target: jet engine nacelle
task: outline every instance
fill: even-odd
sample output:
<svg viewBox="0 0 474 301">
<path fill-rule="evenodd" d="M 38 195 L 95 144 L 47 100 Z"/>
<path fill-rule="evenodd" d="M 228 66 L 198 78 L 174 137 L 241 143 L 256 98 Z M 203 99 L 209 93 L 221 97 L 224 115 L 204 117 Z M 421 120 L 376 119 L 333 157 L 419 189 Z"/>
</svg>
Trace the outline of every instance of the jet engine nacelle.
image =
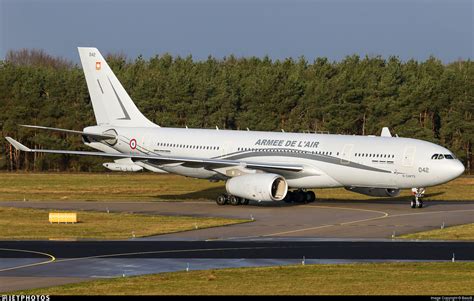
<svg viewBox="0 0 474 301">
<path fill-rule="evenodd" d="M 399 195 L 400 193 L 400 189 L 384 188 L 378 188 L 358 187 L 345 187 L 345 189 L 354 192 L 370 196 L 379 197 L 395 197 Z"/>
<path fill-rule="evenodd" d="M 102 165 L 110 170 L 115 171 L 131 172 L 135 172 L 143 170 L 143 167 L 136 165 L 128 164 L 124 164 L 108 162 L 109 163 L 105 163 Z"/>
<path fill-rule="evenodd" d="M 286 180 L 281 176 L 276 174 L 260 173 L 255 174 L 250 174 L 234 177 L 226 181 L 226 189 L 229 194 L 250 200 L 263 201 L 279 201 L 284 199 L 288 190 L 288 186 Z"/>
</svg>

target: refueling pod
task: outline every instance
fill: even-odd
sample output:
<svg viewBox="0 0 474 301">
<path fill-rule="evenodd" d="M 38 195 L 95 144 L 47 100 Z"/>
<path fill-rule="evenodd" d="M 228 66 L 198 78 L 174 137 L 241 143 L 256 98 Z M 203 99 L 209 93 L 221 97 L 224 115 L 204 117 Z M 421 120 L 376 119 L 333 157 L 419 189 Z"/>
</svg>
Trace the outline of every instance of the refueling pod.
<svg viewBox="0 0 474 301">
<path fill-rule="evenodd" d="M 131 172 L 135 172 L 143 170 L 143 167 L 136 165 L 132 160 L 128 158 L 123 158 L 125 159 L 118 159 L 113 161 L 115 162 L 111 162 L 103 163 L 103 166 L 110 170 L 114 171 Z"/>
</svg>

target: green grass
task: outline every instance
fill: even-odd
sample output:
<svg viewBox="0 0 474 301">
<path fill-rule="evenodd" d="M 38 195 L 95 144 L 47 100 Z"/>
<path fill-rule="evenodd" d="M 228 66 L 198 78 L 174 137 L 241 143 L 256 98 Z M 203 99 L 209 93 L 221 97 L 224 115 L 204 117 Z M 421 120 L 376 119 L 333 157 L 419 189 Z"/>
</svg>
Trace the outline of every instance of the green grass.
<svg viewBox="0 0 474 301">
<path fill-rule="evenodd" d="M 49 210 L 0 207 L 0 239 L 66 239 L 87 238 L 116 239 L 131 238 L 134 232 L 136 237 L 155 235 L 182 231 L 193 230 L 196 226 L 199 228 L 207 228 L 228 225 L 245 222 L 249 220 L 217 218 L 190 217 L 180 216 L 165 216 L 119 213 L 114 213 L 83 211 L 76 211 L 79 223 L 73 224 L 50 224 L 48 220 L 48 212 L 58 212 L 58 210 Z"/>
<path fill-rule="evenodd" d="M 0 173 L 0 200 L 27 200 L 31 201 L 56 200 L 66 201 L 70 200 L 87 201 L 100 201 L 167 200 L 180 200 L 184 199 L 203 200 L 214 199 L 220 190 L 225 191 L 222 183 L 212 183 L 208 181 L 173 175 L 164 175 L 149 173 Z"/>
<path fill-rule="evenodd" d="M 197 295 L 347 295 L 474 295 L 474 263 L 470 262 L 444 263 L 384 263 L 294 266 L 276 267 L 228 269 L 205 271 L 180 272 L 92 281 L 48 288 L 16 292 L 12 294 L 85 295 Z"/>
<path fill-rule="evenodd" d="M 463 225 L 447 227 L 443 229 L 439 229 L 408 234 L 400 236 L 400 238 L 409 239 L 419 239 L 426 240 L 424 239 L 449 240 L 474 240 L 474 224 L 467 224 Z"/>
<path fill-rule="evenodd" d="M 64 201 L 179 201 L 187 200 L 200 201 L 214 200 L 217 195 L 225 191 L 224 182 L 212 183 L 206 180 L 194 179 L 176 175 L 156 174 L 146 172 L 134 173 L 120 173 L 0 173 L 0 201 L 42 201 L 46 200 L 51 201 L 57 200 Z M 465 176 L 445 184 L 427 189 L 426 200 L 474 200 L 474 177 Z M 318 198 L 324 200 L 366 200 L 378 201 L 375 198 L 347 191 L 341 187 L 336 189 L 321 189 L 315 190 Z M 399 198 L 410 198 L 410 190 L 404 190 Z"/>
</svg>

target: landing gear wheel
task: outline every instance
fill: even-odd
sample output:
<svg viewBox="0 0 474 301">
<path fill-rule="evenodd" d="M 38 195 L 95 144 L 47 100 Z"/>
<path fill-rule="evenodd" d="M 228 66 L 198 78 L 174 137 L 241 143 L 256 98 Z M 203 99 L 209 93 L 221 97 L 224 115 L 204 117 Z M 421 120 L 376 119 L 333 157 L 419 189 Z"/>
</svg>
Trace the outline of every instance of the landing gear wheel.
<svg viewBox="0 0 474 301">
<path fill-rule="evenodd" d="M 411 203 L 411 208 L 423 208 L 423 203 L 422 199 L 425 193 L 425 188 L 412 188 L 413 199 Z"/>
<path fill-rule="evenodd" d="M 294 198 L 296 203 L 306 203 L 306 193 L 302 191 L 298 191 L 294 193 Z"/>
<path fill-rule="evenodd" d="M 282 200 L 286 203 L 292 203 L 294 198 L 294 193 L 292 191 L 288 191 L 284 199 Z"/>
<path fill-rule="evenodd" d="M 222 194 L 218 196 L 216 200 L 216 202 L 217 204 L 223 206 L 221 205 L 226 205 L 227 201 L 227 199 L 226 195 Z"/>
<path fill-rule="evenodd" d="M 420 198 L 416 203 L 416 207 L 418 208 L 422 208 L 423 206 L 423 202 Z"/>
<path fill-rule="evenodd" d="M 316 199 L 315 193 L 312 191 L 308 191 L 307 193 L 309 201 L 310 202 L 314 202 Z"/>
<path fill-rule="evenodd" d="M 232 195 L 230 195 L 229 198 L 229 203 L 234 206 L 236 206 L 240 204 L 240 198 Z"/>
<path fill-rule="evenodd" d="M 246 199 L 242 198 L 240 203 L 243 205 L 248 205 L 249 203 L 249 199 Z"/>
</svg>

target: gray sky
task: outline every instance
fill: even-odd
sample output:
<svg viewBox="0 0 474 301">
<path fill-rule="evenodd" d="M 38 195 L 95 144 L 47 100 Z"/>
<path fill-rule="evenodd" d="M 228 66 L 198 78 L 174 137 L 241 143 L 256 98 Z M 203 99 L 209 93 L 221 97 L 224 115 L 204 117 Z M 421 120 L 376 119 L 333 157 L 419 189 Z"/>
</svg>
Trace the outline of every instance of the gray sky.
<svg viewBox="0 0 474 301">
<path fill-rule="evenodd" d="M 423 60 L 432 55 L 447 63 L 461 58 L 474 59 L 473 0 L 293 0 L 163 0 L 159 1 L 143 0 L 42 0 L 0 0 L 0 57 L 3 58 L 7 50 L 25 48 L 41 48 L 53 55 L 61 56 L 79 62 L 76 46 L 95 46 L 104 54 L 110 52 L 122 52 L 132 59 L 141 54 L 147 58 L 156 54 L 168 53 L 184 56 L 191 54 L 195 59 L 205 59 L 210 55 L 220 58 L 233 54 L 239 56 L 269 56 L 274 59 L 304 56 L 311 61 L 318 56 L 327 57 L 331 60 L 338 60 L 352 54 L 367 55 L 397 56 L 404 60 L 412 58 Z"/>
</svg>

